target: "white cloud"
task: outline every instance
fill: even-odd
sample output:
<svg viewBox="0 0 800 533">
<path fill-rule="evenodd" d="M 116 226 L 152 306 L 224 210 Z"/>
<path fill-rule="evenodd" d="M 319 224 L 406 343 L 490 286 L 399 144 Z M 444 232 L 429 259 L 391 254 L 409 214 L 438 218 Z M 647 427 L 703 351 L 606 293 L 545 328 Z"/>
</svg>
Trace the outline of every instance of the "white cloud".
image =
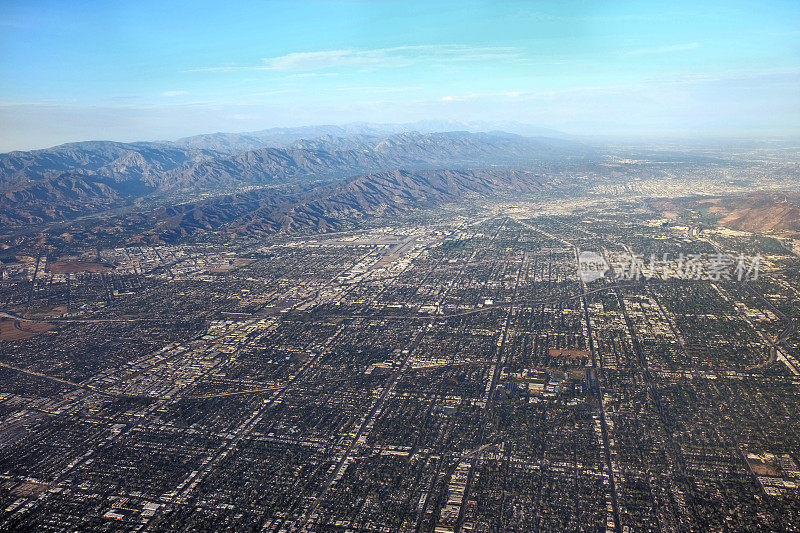
<svg viewBox="0 0 800 533">
<path fill-rule="evenodd" d="M 667 54 L 677 52 L 687 51 L 699 48 L 700 44 L 697 42 L 690 42 L 692 43 L 687 43 L 672 45 L 658 47 L 642 48 L 629 51 L 624 54 L 624 56 L 628 57 L 650 55 Z"/>
<path fill-rule="evenodd" d="M 182 96 L 186 95 L 189 93 L 187 91 L 179 90 L 171 90 L 169 91 L 165 91 L 161 93 L 161 96 L 168 98 L 170 98 Z"/>
<path fill-rule="evenodd" d="M 291 53 L 283 56 L 263 59 L 264 66 L 271 70 L 289 70 L 308 71 L 328 68 L 343 67 L 390 66 L 401 66 L 407 62 L 406 58 L 399 54 L 390 54 L 385 49 L 361 50 L 342 49 L 324 51 Z"/>
<path fill-rule="evenodd" d="M 439 99 L 443 102 L 464 102 L 478 98 L 484 95 L 479 94 L 474 93 L 475 94 L 453 95 L 447 95 Z"/>
<path fill-rule="evenodd" d="M 291 53 L 280 56 L 264 58 L 260 65 L 227 65 L 194 69 L 194 71 L 218 72 L 241 71 L 285 71 L 304 72 L 340 68 L 365 68 L 402 67 L 418 63 L 441 64 L 450 64 L 455 62 L 518 61 L 523 59 L 523 51 L 514 47 L 453 45 L 418 45 L 371 49 L 341 49 Z"/>
</svg>

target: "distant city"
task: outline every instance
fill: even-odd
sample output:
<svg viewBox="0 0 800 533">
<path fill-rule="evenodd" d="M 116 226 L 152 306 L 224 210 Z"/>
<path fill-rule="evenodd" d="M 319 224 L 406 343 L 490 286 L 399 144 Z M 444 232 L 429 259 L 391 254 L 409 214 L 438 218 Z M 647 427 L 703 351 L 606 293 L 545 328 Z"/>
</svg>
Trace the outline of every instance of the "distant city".
<svg viewBox="0 0 800 533">
<path fill-rule="evenodd" d="M 3 224 L 0 338 L 0 525 L 11 530 L 207 530 L 332 531 L 795 530 L 800 522 L 798 393 L 800 389 L 800 201 L 796 190 L 797 148 L 771 145 L 732 148 L 605 148 L 569 140 L 496 133 L 333 132 L 313 130 L 203 136 L 174 143 L 81 143 L 0 156 L 7 193 L 0 200 Z"/>
</svg>

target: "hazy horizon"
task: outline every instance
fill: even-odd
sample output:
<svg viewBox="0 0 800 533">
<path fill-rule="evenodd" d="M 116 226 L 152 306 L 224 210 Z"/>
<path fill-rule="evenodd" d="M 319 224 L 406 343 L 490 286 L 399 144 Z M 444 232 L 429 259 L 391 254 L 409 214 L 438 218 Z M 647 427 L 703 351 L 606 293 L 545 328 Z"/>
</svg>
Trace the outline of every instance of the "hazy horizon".
<svg viewBox="0 0 800 533">
<path fill-rule="evenodd" d="M 698 148 L 728 143 L 750 145 L 775 142 L 782 143 L 800 142 L 800 132 L 783 133 L 739 132 L 712 133 L 708 132 L 621 133 L 591 134 L 572 133 L 527 123 L 497 123 L 478 121 L 464 121 L 427 119 L 414 122 L 369 122 L 365 121 L 322 124 L 271 125 L 262 128 L 234 131 L 198 131 L 185 135 L 167 138 L 152 137 L 82 138 L 69 139 L 61 142 L 6 149 L 0 149 L 0 154 L 44 150 L 64 145 L 93 142 L 146 143 L 173 143 L 192 138 L 217 135 L 246 136 L 268 132 L 313 130 L 318 128 L 321 133 L 301 135 L 306 139 L 324 136 L 324 128 L 341 128 L 349 131 L 341 135 L 366 134 L 380 137 L 405 132 L 432 133 L 437 132 L 508 133 L 528 137 L 548 137 L 569 139 L 595 145 L 616 144 L 632 146 L 662 145 L 690 143 Z M 397 130 L 377 131 L 358 131 L 357 126 L 368 128 L 393 127 Z"/>
<path fill-rule="evenodd" d="M 101 139 L 124 141 L 171 139 L 211 132 L 246 132 L 278 127 L 359 122 L 404 123 L 422 120 L 483 121 L 518 121 L 578 136 L 767 137 L 800 135 L 800 4 L 793 2 L 677 2 L 669 5 L 616 2 L 604 6 L 577 2 L 438 2 L 272 2 L 254 6 L 224 6 L 206 2 L 161 4 L 153 2 L 114 6 L 93 2 L 70 5 L 54 2 L 9 2 L 0 20 L 0 120 L 5 126 L 0 137 L 0 151 L 42 148 L 67 142 Z"/>
</svg>

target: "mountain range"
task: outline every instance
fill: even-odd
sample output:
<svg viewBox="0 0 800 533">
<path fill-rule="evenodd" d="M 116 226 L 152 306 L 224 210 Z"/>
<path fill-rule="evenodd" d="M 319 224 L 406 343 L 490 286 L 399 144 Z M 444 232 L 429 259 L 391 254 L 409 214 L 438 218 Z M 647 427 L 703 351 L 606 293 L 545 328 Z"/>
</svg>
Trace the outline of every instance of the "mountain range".
<svg viewBox="0 0 800 533">
<path fill-rule="evenodd" d="M 528 171 L 503 169 L 477 171 L 437 170 L 410 171 L 398 170 L 361 175 L 300 193 L 261 189 L 172 206 L 156 214 L 157 221 L 147 235 L 154 241 L 175 241 L 199 231 L 223 228 L 231 235 L 261 235 L 283 231 L 336 231 L 366 216 L 395 215 L 415 209 L 509 192 L 534 192 L 547 188 L 551 182 L 550 178 Z"/>
<path fill-rule="evenodd" d="M 589 161 L 596 157 L 592 148 L 565 138 L 529 137 L 503 132 L 380 132 L 392 126 L 331 127 L 267 130 L 250 134 L 210 134 L 168 142 L 123 143 L 100 141 L 73 143 L 47 149 L 0 154 L 0 225 L 7 228 L 66 221 L 125 209 L 145 211 L 152 222 L 149 232 L 173 239 L 201 230 L 217 229 L 225 224 L 234 233 L 259 233 L 308 229 L 325 230 L 341 227 L 345 220 L 364 215 L 398 212 L 421 206 L 457 200 L 472 195 L 514 190 L 532 190 L 543 186 L 543 171 Z"/>
</svg>

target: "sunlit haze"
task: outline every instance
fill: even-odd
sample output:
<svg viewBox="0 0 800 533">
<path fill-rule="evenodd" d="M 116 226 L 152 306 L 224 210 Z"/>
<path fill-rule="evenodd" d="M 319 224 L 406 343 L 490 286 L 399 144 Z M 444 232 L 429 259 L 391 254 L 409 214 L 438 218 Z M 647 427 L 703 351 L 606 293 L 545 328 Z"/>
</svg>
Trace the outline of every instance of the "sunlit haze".
<svg viewBox="0 0 800 533">
<path fill-rule="evenodd" d="M 247 4 L 196 1 L 166 6 L 161 2 L 32 2 L 5 1 L 0 20 L 0 150 L 27 149 L 86 139 L 133 140 L 171 139 L 211 131 L 251 131 L 270 127 L 355 122 L 408 122 L 426 119 L 464 121 L 518 121 L 578 135 L 651 136 L 668 135 L 753 137 L 797 134 L 800 129 L 800 7 L 797 1 L 651 2 L 263 2 Z"/>
</svg>

